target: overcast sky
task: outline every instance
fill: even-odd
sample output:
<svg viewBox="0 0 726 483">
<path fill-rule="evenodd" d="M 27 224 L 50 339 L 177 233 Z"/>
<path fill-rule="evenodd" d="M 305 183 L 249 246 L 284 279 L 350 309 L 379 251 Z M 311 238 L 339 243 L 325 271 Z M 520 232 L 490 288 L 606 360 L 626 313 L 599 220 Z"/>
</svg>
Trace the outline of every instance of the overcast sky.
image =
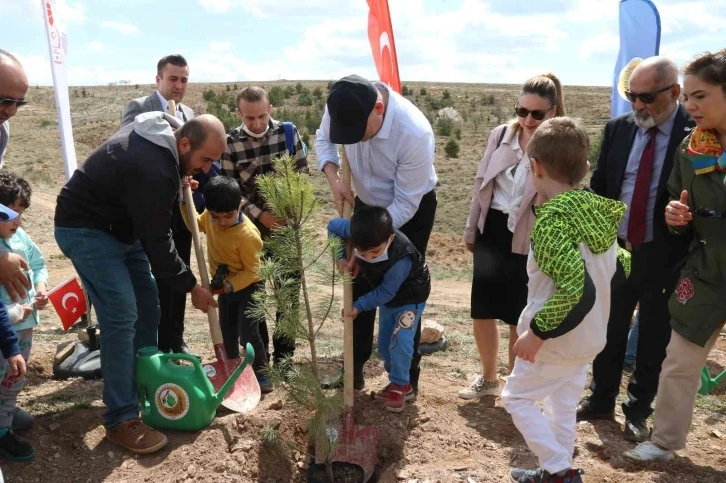
<svg viewBox="0 0 726 483">
<path fill-rule="evenodd" d="M 68 0 L 65 12 L 68 34 L 68 77 L 70 85 L 93 85 L 125 80 L 134 83 L 153 83 L 157 60 L 168 53 L 181 53 L 190 61 L 191 82 L 293 79 L 334 79 L 352 73 L 377 78 L 367 37 L 367 4 L 365 0 L 181 0 L 121 0 L 114 2 L 95 0 Z M 520 83 L 529 76 L 546 71 L 554 71 L 565 84 L 590 85 L 610 85 L 618 47 L 618 0 L 389 0 L 402 81 Z M 726 47 L 726 0 L 655 0 L 662 19 L 661 52 L 682 64 L 699 52 Z M 40 0 L 0 0 L 1 36 L 0 46 L 20 56 L 33 84 L 52 84 Z"/>
</svg>

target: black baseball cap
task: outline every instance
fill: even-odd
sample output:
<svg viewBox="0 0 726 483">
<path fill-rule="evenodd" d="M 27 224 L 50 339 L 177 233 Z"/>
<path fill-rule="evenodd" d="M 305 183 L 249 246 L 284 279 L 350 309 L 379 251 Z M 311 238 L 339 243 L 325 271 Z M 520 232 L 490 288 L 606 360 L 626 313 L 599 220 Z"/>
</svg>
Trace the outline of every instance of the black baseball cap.
<svg viewBox="0 0 726 483">
<path fill-rule="evenodd" d="M 373 110 L 379 94 L 378 90 L 372 82 L 357 75 L 351 75 L 342 78 L 332 85 L 327 100 L 327 108 L 331 119 L 329 137 L 330 141 L 336 144 L 355 144 L 361 141 L 364 137 L 369 116 Z"/>
</svg>

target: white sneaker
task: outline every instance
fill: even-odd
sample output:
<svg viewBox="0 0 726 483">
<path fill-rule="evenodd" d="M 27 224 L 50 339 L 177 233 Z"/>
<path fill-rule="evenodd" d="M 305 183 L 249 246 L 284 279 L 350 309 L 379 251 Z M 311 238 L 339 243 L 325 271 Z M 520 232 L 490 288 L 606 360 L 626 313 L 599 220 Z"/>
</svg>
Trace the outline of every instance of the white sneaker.
<svg viewBox="0 0 726 483">
<path fill-rule="evenodd" d="M 671 450 L 664 450 L 651 441 L 646 441 L 637 445 L 634 449 L 624 452 L 623 454 L 626 458 L 637 461 L 648 461 L 657 460 L 668 461 L 674 458 L 674 452 Z"/>
<path fill-rule="evenodd" d="M 481 376 L 477 376 L 468 387 L 465 388 L 458 391 L 458 397 L 462 399 L 474 399 L 486 396 L 495 396 L 499 395 L 499 384 L 497 380 L 493 381 L 487 381 Z"/>
</svg>

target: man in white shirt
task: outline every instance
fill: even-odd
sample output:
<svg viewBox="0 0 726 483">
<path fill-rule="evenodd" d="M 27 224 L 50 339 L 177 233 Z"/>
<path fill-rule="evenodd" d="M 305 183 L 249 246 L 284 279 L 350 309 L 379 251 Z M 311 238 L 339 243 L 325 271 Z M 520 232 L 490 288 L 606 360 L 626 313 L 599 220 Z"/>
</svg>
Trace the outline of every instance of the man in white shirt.
<svg viewBox="0 0 726 483">
<path fill-rule="evenodd" d="M 331 87 L 322 122 L 316 133 L 315 147 L 319 169 L 325 173 L 331 187 L 336 205 L 341 216 L 344 199 L 353 202 L 355 211 L 367 205 L 387 208 L 391 215 L 394 226 L 406 235 L 424 258 L 432 229 L 437 205 L 435 190 L 437 178 L 433 164 L 435 141 L 432 128 L 425 116 L 409 101 L 382 83 L 374 83 L 354 74 L 341 79 Z M 354 353 L 355 387 L 358 391 L 364 388 L 363 366 L 371 355 L 375 315 L 375 310 L 358 314 L 354 323 Z M 336 144 L 343 144 L 350 164 L 354 194 L 342 181 L 338 174 L 340 163 Z M 415 339 L 414 356 L 411 363 L 410 382 L 418 393 L 419 361 L 418 347 L 420 336 L 420 324 Z M 372 290 L 365 280 L 356 278 L 354 282 L 354 300 Z"/>
</svg>

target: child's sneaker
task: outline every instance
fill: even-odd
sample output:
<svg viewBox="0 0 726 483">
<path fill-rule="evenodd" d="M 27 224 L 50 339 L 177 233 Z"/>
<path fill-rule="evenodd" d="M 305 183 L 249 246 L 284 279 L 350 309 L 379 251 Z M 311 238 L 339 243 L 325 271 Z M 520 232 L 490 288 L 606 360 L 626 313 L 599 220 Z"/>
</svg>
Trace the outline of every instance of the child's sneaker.
<svg viewBox="0 0 726 483">
<path fill-rule="evenodd" d="M 674 458 L 674 452 L 671 450 L 666 450 L 661 448 L 650 440 L 639 444 L 633 449 L 625 452 L 623 454 L 626 458 L 637 461 L 644 461 L 659 460 L 668 461 Z"/>
<path fill-rule="evenodd" d="M 400 386 L 392 384 L 389 386 L 385 402 L 385 406 L 388 411 L 396 413 L 400 413 L 404 410 L 406 399 L 407 387 L 413 394 L 413 390 L 410 383 L 406 386 Z"/>
<path fill-rule="evenodd" d="M 0 455 L 14 461 L 28 461 L 34 458 L 35 454 L 35 450 L 33 446 L 21 438 L 11 429 L 0 439 Z"/>
<path fill-rule="evenodd" d="M 274 389 L 274 384 L 269 378 L 262 374 L 255 374 L 262 394 L 266 394 L 271 393 Z"/>
<path fill-rule="evenodd" d="M 499 395 L 499 383 L 497 380 L 491 381 L 487 381 L 481 376 L 477 376 L 468 387 L 461 389 L 458 393 L 458 397 L 466 400 L 479 398 L 485 396 L 495 396 Z"/>
<path fill-rule="evenodd" d="M 533 470 L 517 469 L 511 470 L 510 475 L 513 482 L 518 483 L 582 483 L 582 479 L 580 475 L 584 473 L 581 469 L 572 469 L 564 470 L 556 474 L 552 474 L 542 469 Z"/>
<path fill-rule="evenodd" d="M 386 401 L 389 397 L 389 392 L 393 384 L 389 384 L 381 390 L 375 393 L 374 399 L 381 401 Z M 405 401 L 409 401 L 414 399 L 416 396 L 411 382 L 404 387 L 405 391 Z"/>
</svg>

